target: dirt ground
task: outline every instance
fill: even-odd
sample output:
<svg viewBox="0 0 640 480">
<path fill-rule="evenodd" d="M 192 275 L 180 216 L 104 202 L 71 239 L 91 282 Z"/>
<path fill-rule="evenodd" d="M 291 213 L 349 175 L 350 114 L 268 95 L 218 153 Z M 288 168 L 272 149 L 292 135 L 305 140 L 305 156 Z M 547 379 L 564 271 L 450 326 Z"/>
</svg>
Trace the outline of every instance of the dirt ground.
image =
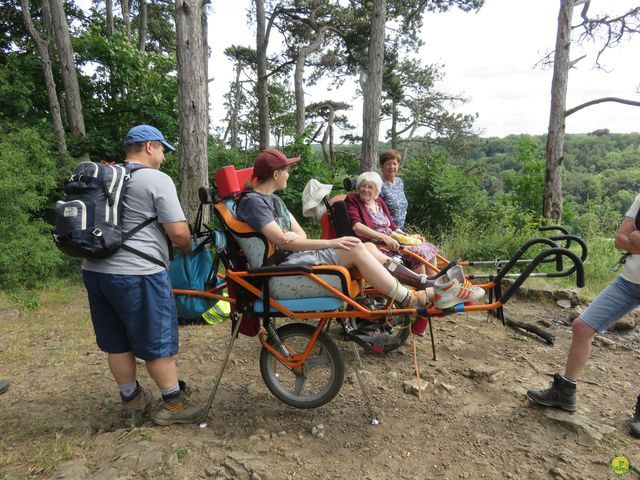
<svg viewBox="0 0 640 480">
<path fill-rule="evenodd" d="M 504 312 L 511 318 L 539 324 L 557 336 L 555 346 L 548 346 L 535 337 L 508 328 L 484 314 L 467 314 L 434 319 L 437 361 L 432 359 L 429 337 L 417 338 L 417 359 L 422 379 L 429 382 L 421 398 L 404 390 L 403 383 L 415 379 L 412 339 L 402 348 L 385 356 L 361 354 L 362 370 L 373 410 L 380 423 L 374 426 L 354 374 L 356 359 L 352 344 L 334 336 L 347 364 L 346 380 L 338 396 L 329 405 L 313 410 L 298 410 L 281 403 L 266 389 L 257 366 L 261 346 L 256 338 L 239 337 L 205 429 L 190 426 L 155 427 L 149 422 L 130 431 L 119 427 L 117 390 L 108 372 L 104 355 L 95 346 L 83 292 L 79 289 L 59 305 L 27 314 L 6 306 L 0 313 L 0 377 L 12 380 L 11 390 L 0 397 L 0 478 L 135 479 L 142 478 L 165 479 L 381 479 L 596 479 L 617 478 L 610 465 L 615 456 L 624 455 L 632 465 L 640 465 L 640 442 L 628 436 L 628 423 L 637 393 L 637 333 L 609 334 L 595 343 L 592 358 L 579 385 L 578 412 L 574 414 L 532 407 L 525 397 L 526 388 L 547 386 L 553 373 L 562 369 L 570 337 L 568 310 L 560 310 L 553 301 L 511 299 Z M 205 404 L 229 339 L 229 325 L 214 327 L 199 325 L 181 327 L 180 375 L 191 385 L 193 400 Z M 139 381 L 151 389 L 152 383 L 142 367 Z M 637 478 L 633 468 L 618 478 Z"/>
</svg>

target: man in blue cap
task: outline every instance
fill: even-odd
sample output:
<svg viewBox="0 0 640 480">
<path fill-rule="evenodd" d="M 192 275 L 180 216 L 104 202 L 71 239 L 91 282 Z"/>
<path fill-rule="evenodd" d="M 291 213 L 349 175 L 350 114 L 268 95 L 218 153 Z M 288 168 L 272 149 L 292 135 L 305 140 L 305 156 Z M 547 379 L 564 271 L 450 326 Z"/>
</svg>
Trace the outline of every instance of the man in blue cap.
<svg viewBox="0 0 640 480">
<path fill-rule="evenodd" d="M 139 230 L 126 243 L 150 258 L 162 260 L 164 267 L 122 248 L 109 257 L 98 260 L 84 258 L 82 264 L 84 282 L 88 293 L 92 320 L 99 348 L 107 353 L 109 368 L 119 387 L 126 426 L 139 425 L 151 407 L 153 396 L 138 383 L 136 377 L 136 357 L 145 361 L 146 369 L 161 391 L 163 403 L 152 419 L 158 425 L 193 422 L 199 419 L 200 409 L 191 404 L 185 390 L 185 382 L 179 381 L 175 357 L 178 352 L 178 328 L 176 308 L 167 270 L 170 255 L 167 237 L 176 248 L 186 253 L 191 251 L 190 231 L 178 199 L 175 185 L 169 176 L 159 171 L 164 159 L 165 151 L 175 152 L 175 148 L 167 142 L 159 130 L 149 125 L 138 125 L 129 131 L 124 142 L 126 154 L 125 163 L 132 166 L 140 164 L 146 167 L 133 172 L 127 186 L 124 202 L 122 227 L 125 232 L 154 216 L 158 220 Z"/>
</svg>

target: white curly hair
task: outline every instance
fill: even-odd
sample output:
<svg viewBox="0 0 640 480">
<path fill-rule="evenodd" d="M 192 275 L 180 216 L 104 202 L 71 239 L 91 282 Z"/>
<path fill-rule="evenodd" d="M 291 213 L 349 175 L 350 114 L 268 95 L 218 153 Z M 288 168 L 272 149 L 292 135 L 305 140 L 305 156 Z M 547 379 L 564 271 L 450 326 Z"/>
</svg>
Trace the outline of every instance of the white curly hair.
<svg viewBox="0 0 640 480">
<path fill-rule="evenodd" d="M 373 183 L 376 187 L 377 191 L 376 194 L 376 198 L 380 194 L 382 187 L 382 179 L 378 173 L 373 171 L 369 171 L 361 174 L 357 177 L 356 184 L 357 189 L 363 181 L 367 181 Z"/>
</svg>

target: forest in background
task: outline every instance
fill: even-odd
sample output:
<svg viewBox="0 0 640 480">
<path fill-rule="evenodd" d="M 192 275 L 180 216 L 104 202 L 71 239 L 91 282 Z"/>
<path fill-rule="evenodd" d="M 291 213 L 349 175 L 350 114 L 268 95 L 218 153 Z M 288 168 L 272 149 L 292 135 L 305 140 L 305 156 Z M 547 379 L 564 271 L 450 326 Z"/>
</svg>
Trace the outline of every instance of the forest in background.
<svg viewBox="0 0 640 480">
<path fill-rule="evenodd" d="M 458 8 L 470 12 L 482 7 L 482 0 L 421 1 L 418 6 L 404 0 L 279 2 L 255 0 L 247 23 L 258 30 L 256 46 L 230 45 L 225 54 L 235 62 L 236 76 L 226 93 L 227 127 L 211 133 L 206 124 L 206 74 L 185 68 L 191 59 L 201 68 L 206 58 L 206 43 L 201 51 L 184 50 L 184 45 L 202 47 L 206 13 L 200 1 L 180 0 L 174 3 L 139 0 L 93 0 L 91 10 L 85 10 L 72 0 L 1 0 L 0 5 L 0 215 L 6 220 L 0 223 L 0 290 L 19 291 L 78 276 L 77 261 L 62 256 L 54 247 L 51 237 L 53 204 L 62 197 L 62 184 L 73 166 L 82 159 L 122 161 L 122 139 L 132 124 L 155 124 L 179 150 L 178 155 L 168 155 L 163 169 L 176 180 L 187 217 L 192 218 L 194 193 L 221 165 L 249 166 L 259 148 L 270 144 L 305 159 L 295 168 L 284 197 L 291 210 L 300 215 L 300 193 L 309 178 L 337 184 L 375 164 L 375 152 L 391 146 L 403 152 L 403 172 L 410 204 L 409 223 L 439 245 L 449 258 L 505 258 L 548 221 L 542 214 L 547 135 L 481 139 L 474 134 L 474 117 L 457 113 L 455 108 L 466 100 L 439 90 L 438 82 L 444 74 L 438 65 L 423 65 L 417 54 L 423 12 Z M 605 130 L 583 135 L 568 135 L 564 145 L 563 224 L 590 240 L 610 238 L 635 194 L 638 134 L 611 134 Z M 322 75 L 333 77 L 337 88 L 346 77 L 359 78 L 364 107 L 376 96 L 379 107 L 364 114 L 364 121 L 389 118 L 393 128 L 379 136 L 377 126 L 364 125 L 362 132 L 354 132 L 344 114 L 351 106 L 331 100 L 305 106 L 304 89 Z M 289 40 L 278 52 L 267 45 L 270 29 L 287 32 Z M 191 90 L 202 93 L 197 101 L 184 95 L 185 86 L 196 79 Z M 582 25 L 586 29 L 609 24 L 597 17 Z M 197 115 L 187 115 L 181 103 L 198 107 Z M 633 9 L 628 19 L 637 19 L 640 9 Z M 182 24 L 189 13 L 192 29 Z M 307 222 L 306 227 L 317 232 L 317 226 Z"/>
</svg>

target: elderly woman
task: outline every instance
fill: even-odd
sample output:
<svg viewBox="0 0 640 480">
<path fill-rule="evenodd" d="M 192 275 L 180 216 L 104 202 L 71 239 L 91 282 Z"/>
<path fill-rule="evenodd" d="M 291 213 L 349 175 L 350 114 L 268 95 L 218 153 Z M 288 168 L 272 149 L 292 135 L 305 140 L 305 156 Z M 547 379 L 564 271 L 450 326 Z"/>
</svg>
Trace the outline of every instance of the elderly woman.
<svg viewBox="0 0 640 480">
<path fill-rule="evenodd" d="M 428 269 L 421 261 L 412 256 L 401 251 L 399 242 L 390 236 L 394 231 L 404 234 L 395 223 L 386 204 L 379 196 L 383 183 L 380 175 L 375 172 L 365 172 L 358 177 L 356 183 L 357 193 L 349 194 L 345 200 L 348 212 L 353 225 L 354 232 L 361 240 L 378 242 L 380 250 L 387 255 L 393 257 L 399 255 L 404 265 L 416 273 L 430 275 L 435 273 L 432 269 Z M 435 266 L 435 257 L 438 251 L 434 245 L 421 238 L 422 243 L 414 246 L 405 246 L 405 248 L 417 254 L 431 264 Z"/>
<path fill-rule="evenodd" d="M 394 222 L 399 229 L 403 229 L 405 225 L 406 213 L 407 213 L 408 203 L 405 193 L 403 180 L 397 176 L 400 167 L 401 157 L 399 153 L 395 150 L 386 150 L 380 154 L 379 159 L 380 168 L 382 173 L 383 179 L 382 187 L 380 191 L 380 196 L 387 206 Z"/>
</svg>

